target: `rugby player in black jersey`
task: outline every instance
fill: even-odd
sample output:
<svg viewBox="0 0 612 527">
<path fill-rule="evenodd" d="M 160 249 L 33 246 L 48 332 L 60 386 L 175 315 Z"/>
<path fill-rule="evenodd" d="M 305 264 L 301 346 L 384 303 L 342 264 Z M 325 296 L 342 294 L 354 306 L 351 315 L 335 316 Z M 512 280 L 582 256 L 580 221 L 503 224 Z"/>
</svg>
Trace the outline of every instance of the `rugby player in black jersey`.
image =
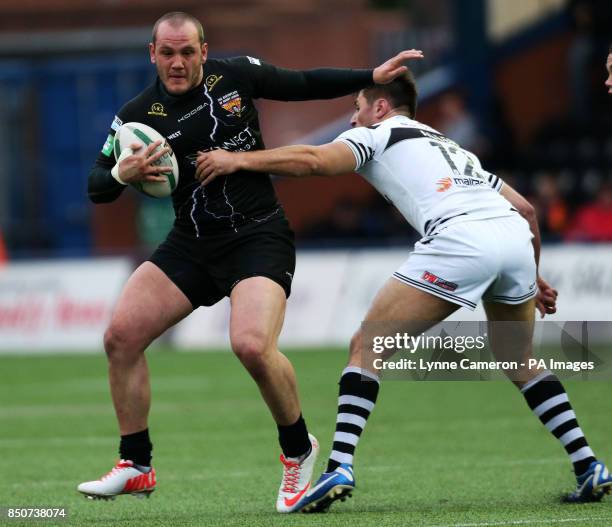
<svg viewBox="0 0 612 527">
<path fill-rule="evenodd" d="M 96 204 L 112 201 L 131 183 L 160 180 L 159 174 L 168 168 L 153 165 L 166 150 L 156 143 L 139 149 L 116 165 L 113 156 L 113 136 L 122 123 L 133 121 L 147 124 L 165 136 L 177 157 L 180 170 L 179 184 L 172 196 L 176 219 L 170 234 L 150 258 L 134 271 L 120 296 L 104 338 L 104 347 L 108 357 L 111 392 L 120 430 L 120 462 L 102 479 L 79 484 L 78 490 L 91 498 L 108 498 L 120 494 L 150 494 L 156 486 L 155 472 L 152 468 L 148 418 L 151 396 L 148 370 L 144 350 L 157 337 L 200 306 L 211 306 L 227 295 L 231 301 L 230 340 L 232 349 L 256 382 L 278 428 L 283 475 L 276 506 L 279 512 L 292 512 L 300 497 L 307 491 L 318 450 L 317 439 L 308 434 L 299 403 L 294 370 L 277 345 L 295 266 L 293 235 L 267 174 L 239 172 L 203 188 L 195 178 L 195 164 L 199 152 L 220 148 L 239 152 L 264 148 L 253 99 L 262 98 L 287 101 L 334 98 L 352 93 L 374 82 L 385 84 L 406 71 L 404 61 L 421 56 L 419 52 L 404 51 L 373 70 L 325 69 L 294 71 L 277 68 L 250 56 L 221 60 L 208 58 L 208 48 L 200 22 L 186 13 L 172 12 L 159 19 L 153 29 L 150 56 L 159 76 L 154 83 L 120 109 L 112 125 L 107 141 L 89 176 L 89 196 Z"/>
</svg>

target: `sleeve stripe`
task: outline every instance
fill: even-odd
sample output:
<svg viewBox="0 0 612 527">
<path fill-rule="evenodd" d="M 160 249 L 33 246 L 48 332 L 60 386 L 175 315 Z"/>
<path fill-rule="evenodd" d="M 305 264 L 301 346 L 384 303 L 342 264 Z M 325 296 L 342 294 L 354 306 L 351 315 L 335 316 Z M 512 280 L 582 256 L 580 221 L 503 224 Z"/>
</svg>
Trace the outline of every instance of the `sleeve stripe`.
<svg viewBox="0 0 612 527">
<path fill-rule="evenodd" d="M 354 155 L 356 159 L 356 170 L 362 167 L 364 163 L 363 155 L 357 144 L 352 140 L 348 138 L 341 138 L 340 140 L 346 144 L 350 148 Z"/>
<path fill-rule="evenodd" d="M 368 158 L 368 154 L 366 149 L 364 145 L 360 143 L 357 143 L 357 145 L 362 155 L 364 162 L 363 160 L 364 165 Z"/>
<path fill-rule="evenodd" d="M 503 180 L 497 176 L 493 174 L 489 174 L 488 180 L 489 184 L 492 188 L 498 192 L 500 192 L 503 185 Z"/>
</svg>

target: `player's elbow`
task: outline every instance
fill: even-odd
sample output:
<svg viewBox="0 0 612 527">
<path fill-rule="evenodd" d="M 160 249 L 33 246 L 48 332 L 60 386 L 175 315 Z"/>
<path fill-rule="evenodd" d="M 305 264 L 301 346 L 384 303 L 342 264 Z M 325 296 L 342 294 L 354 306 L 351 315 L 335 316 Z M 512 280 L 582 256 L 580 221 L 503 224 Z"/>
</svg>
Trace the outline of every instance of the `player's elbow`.
<svg viewBox="0 0 612 527">
<path fill-rule="evenodd" d="M 99 204 L 106 203 L 113 200 L 107 199 L 109 198 L 105 195 L 89 191 L 88 193 L 88 197 L 91 202 L 95 204 Z"/>
<path fill-rule="evenodd" d="M 306 177 L 319 175 L 319 173 L 321 166 L 320 160 L 313 148 L 304 148 L 299 154 L 293 158 L 293 162 L 289 174 L 296 177 Z"/>
<path fill-rule="evenodd" d="M 536 221 L 537 216 L 535 207 L 529 202 L 525 199 L 524 199 L 517 205 L 517 209 L 520 215 L 524 218 L 531 223 L 531 222 Z"/>
<path fill-rule="evenodd" d="M 306 173 L 305 175 L 314 176 L 327 176 L 331 175 L 329 164 L 320 150 L 315 147 L 309 149 L 305 158 L 304 169 Z"/>
</svg>

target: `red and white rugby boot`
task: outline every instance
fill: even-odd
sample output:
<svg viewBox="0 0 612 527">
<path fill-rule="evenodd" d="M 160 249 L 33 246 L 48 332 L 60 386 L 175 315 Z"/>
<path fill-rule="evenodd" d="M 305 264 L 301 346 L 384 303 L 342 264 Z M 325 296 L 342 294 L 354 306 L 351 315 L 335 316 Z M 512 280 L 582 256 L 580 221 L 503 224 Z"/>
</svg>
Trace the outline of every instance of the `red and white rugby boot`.
<svg viewBox="0 0 612 527">
<path fill-rule="evenodd" d="M 300 508 L 302 499 L 306 494 L 310 487 L 310 483 L 319 450 L 319 445 L 317 439 L 311 434 L 308 435 L 311 443 L 311 451 L 307 457 L 300 461 L 295 459 L 287 458 L 281 454 L 280 459 L 283 465 L 283 476 L 276 504 L 276 510 L 280 513 L 288 513 L 296 511 Z"/>
<path fill-rule="evenodd" d="M 118 495 L 126 494 L 133 495 L 137 497 L 149 497 L 156 487 L 156 477 L 154 468 L 151 467 L 150 471 L 145 473 L 137 469 L 132 461 L 128 460 L 120 460 L 111 471 L 98 480 L 81 483 L 76 489 L 90 499 L 113 499 Z"/>
</svg>

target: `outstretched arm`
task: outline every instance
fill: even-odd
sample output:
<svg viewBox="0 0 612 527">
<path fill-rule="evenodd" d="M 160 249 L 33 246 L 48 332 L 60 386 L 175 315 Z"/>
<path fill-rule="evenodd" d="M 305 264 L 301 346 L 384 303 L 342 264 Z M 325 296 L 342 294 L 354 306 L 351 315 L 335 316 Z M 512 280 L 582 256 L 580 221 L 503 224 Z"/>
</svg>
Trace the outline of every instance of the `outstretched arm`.
<svg viewBox="0 0 612 527">
<path fill-rule="evenodd" d="M 356 166 L 355 157 L 347 145 L 340 142 L 334 142 L 319 146 L 300 145 L 281 147 L 276 149 L 234 153 L 223 150 L 216 150 L 204 153 L 200 153 L 197 159 L 196 178 L 205 186 L 217 177 L 240 171 L 249 171 L 271 173 L 283 176 L 295 177 L 314 176 L 331 176 L 354 172 Z"/>
<path fill-rule="evenodd" d="M 323 99 L 328 99 L 351 94 L 373 84 L 387 84 L 408 70 L 405 61 L 424 58 L 421 50 L 407 50 L 399 53 L 374 69 L 322 68 L 307 70 L 293 70 L 276 67 L 252 58 L 248 59 L 244 58 L 242 66 L 247 77 L 252 84 L 254 97 L 276 100 L 291 101 Z"/>
</svg>

